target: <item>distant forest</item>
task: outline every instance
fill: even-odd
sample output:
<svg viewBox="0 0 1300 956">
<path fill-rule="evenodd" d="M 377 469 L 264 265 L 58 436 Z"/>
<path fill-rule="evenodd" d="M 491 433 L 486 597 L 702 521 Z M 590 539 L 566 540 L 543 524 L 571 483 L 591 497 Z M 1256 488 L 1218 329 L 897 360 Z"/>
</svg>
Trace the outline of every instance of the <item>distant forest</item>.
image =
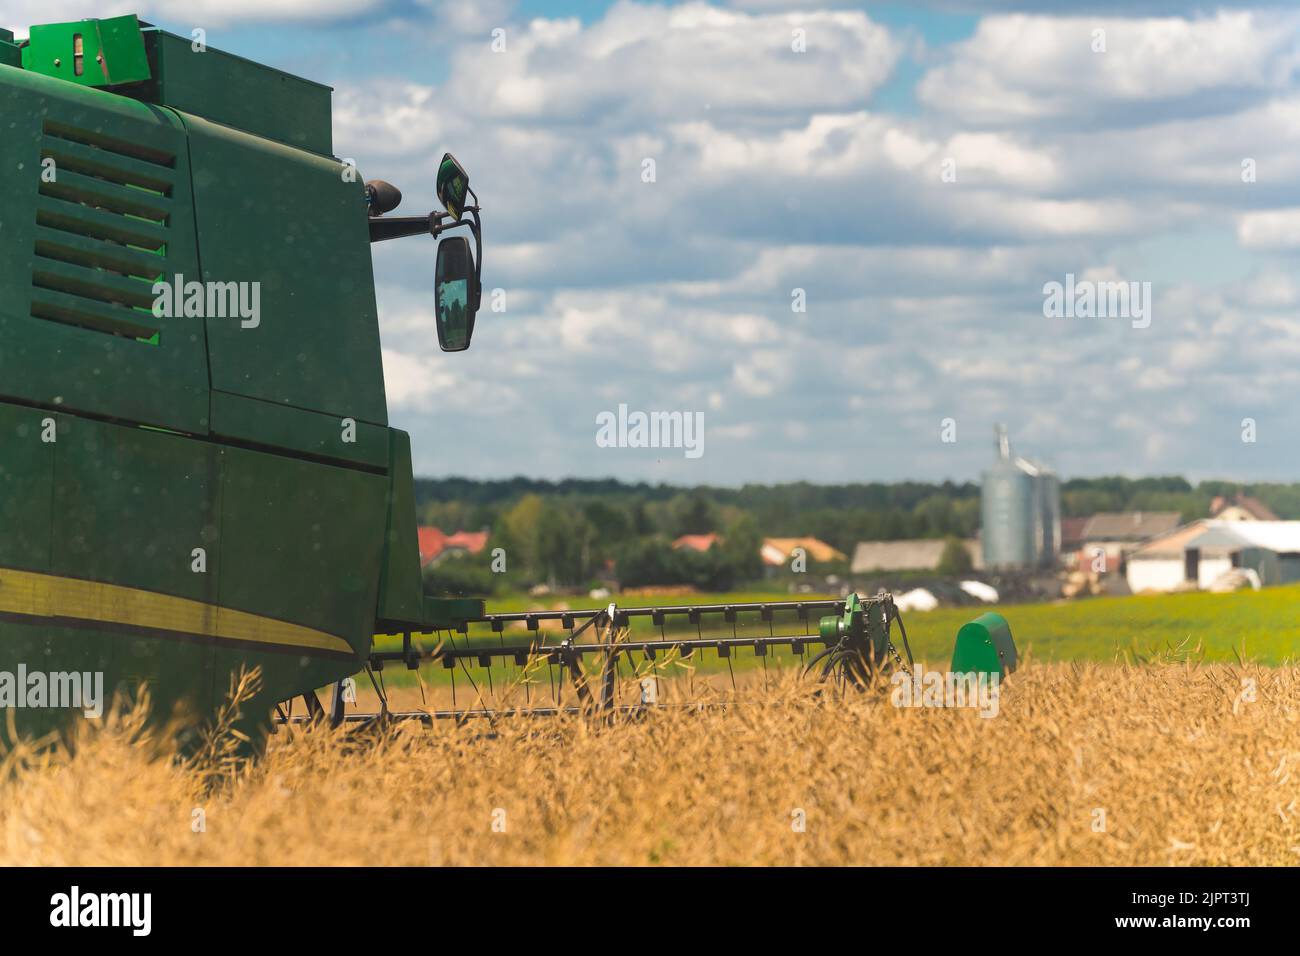
<svg viewBox="0 0 1300 956">
<path fill-rule="evenodd" d="M 856 541 L 974 536 L 980 525 L 979 485 L 975 482 L 747 485 L 737 488 L 630 484 L 611 479 L 546 481 L 519 477 L 505 480 L 417 479 L 415 485 L 419 521 L 448 531 L 491 529 L 493 547 L 503 546 L 512 557 L 511 578 L 518 582 L 543 581 L 558 585 L 579 585 L 593 580 L 613 561 L 625 583 L 691 582 L 716 589 L 755 579 L 763 574 L 755 553 L 762 537 L 816 536 L 850 556 Z M 1283 519 L 1300 518 L 1300 484 L 1204 481 L 1194 485 L 1180 477 L 1124 478 L 1076 478 L 1062 483 L 1062 512 L 1068 517 L 1106 511 L 1178 511 L 1185 521 L 1206 516 L 1214 496 L 1242 493 L 1258 497 Z M 670 541 L 682 534 L 721 533 L 729 546 L 708 561 L 670 550 Z M 440 585 L 455 590 L 475 590 L 470 584 L 444 581 Z"/>
</svg>

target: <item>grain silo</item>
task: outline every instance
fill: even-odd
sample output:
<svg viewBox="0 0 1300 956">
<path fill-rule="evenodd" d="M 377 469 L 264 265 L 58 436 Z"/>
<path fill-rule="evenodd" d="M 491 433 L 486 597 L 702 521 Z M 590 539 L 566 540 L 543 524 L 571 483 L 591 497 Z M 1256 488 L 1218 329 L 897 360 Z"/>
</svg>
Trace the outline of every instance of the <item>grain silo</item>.
<svg viewBox="0 0 1300 956">
<path fill-rule="evenodd" d="M 1060 546 L 1060 496 L 1058 479 L 1052 471 L 1039 463 L 1013 455 L 1005 426 L 996 427 L 997 457 L 992 467 L 983 476 L 981 508 L 982 514 L 981 537 L 985 568 L 1032 568 L 1048 566 L 1054 562 Z"/>
</svg>

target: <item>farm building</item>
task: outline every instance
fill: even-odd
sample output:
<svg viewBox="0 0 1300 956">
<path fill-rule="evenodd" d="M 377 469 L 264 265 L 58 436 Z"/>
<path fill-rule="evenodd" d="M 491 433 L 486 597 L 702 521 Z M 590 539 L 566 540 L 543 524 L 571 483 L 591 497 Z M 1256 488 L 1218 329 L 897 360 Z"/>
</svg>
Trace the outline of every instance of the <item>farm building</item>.
<svg viewBox="0 0 1300 956">
<path fill-rule="evenodd" d="M 1181 518 L 1178 512 L 1152 512 L 1136 511 L 1118 513 L 1098 513 L 1088 518 L 1062 519 L 1062 551 L 1067 567 L 1074 566 L 1085 568 L 1094 567 L 1099 557 L 1104 555 L 1104 574 L 1122 571 L 1126 557 L 1144 543 L 1179 528 Z"/>
<path fill-rule="evenodd" d="M 1064 556 L 1081 550 L 1086 539 L 1086 527 L 1092 516 L 1070 516 L 1061 518 L 1061 549 Z"/>
<path fill-rule="evenodd" d="M 489 534 L 486 530 L 477 532 L 459 531 L 448 535 L 435 526 L 420 526 L 417 530 L 421 567 L 437 563 L 447 557 L 457 554 L 479 554 L 486 546 Z"/>
<path fill-rule="evenodd" d="M 1300 581 L 1300 521 L 1229 521 L 1202 519 L 1157 537 L 1131 553 L 1127 559 L 1127 580 L 1131 591 L 1169 591 L 1192 587 L 1207 589 L 1222 575 L 1234 569 L 1254 569 L 1264 586 Z"/>
<path fill-rule="evenodd" d="M 1230 498 L 1225 496 L 1217 496 L 1212 500 L 1210 508 L 1210 517 L 1222 520 L 1241 521 L 1277 521 L 1277 516 L 1267 505 L 1255 498 L 1238 493 Z"/>
<path fill-rule="evenodd" d="M 702 553 L 707 552 L 721 540 L 719 535 L 715 533 L 706 533 L 704 534 L 683 534 L 672 542 L 672 547 L 679 550 L 686 549 Z"/>
<path fill-rule="evenodd" d="M 808 562 L 819 563 L 845 560 L 846 555 L 827 543 L 814 537 L 795 537 L 791 538 L 765 538 L 760 549 L 760 554 L 765 565 L 769 567 L 778 567 L 787 563 L 796 548 L 802 549 Z"/>
<path fill-rule="evenodd" d="M 850 570 L 856 575 L 881 571 L 934 570 L 938 567 L 946 542 L 940 539 L 914 539 L 910 540 L 874 541 L 859 542 L 855 548 Z M 962 542 L 971 556 L 973 569 L 982 568 L 982 557 L 979 542 L 974 539 Z"/>
</svg>

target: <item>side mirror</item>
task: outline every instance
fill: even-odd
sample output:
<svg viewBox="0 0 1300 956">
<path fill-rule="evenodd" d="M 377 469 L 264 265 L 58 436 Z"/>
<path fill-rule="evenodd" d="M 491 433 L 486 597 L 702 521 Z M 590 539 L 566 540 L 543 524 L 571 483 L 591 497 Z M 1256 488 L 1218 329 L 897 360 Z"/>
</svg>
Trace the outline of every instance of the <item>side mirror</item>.
<svg viewBox="0 0 1300 956">
<path fill-rule="evenodd" d="M 437 196 L 453 219 L 458 222 L 461 218 L 465 208 L 468 189 L 468 174 L 451 153 L 445 153 L 440 164 L 436 181 Z"/>
<path fill-rule="evenodd" d="M 435 272 L 435 291 L 438 341 L 442 351 L 462 351 L 469 347 L 479 303 L 479 293 L 474 265 L 467 238 L 460 236 L 443 238 L 438 245 Z"/>
</svg>

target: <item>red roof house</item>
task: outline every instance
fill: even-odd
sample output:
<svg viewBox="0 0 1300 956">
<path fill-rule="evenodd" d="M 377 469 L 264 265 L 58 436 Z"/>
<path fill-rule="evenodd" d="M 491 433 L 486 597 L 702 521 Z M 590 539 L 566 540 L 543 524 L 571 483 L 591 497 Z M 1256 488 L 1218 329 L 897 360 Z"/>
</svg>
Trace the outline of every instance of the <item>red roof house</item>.
<svg viewBox="0 0 1300 956">
<path fill-rule="evenodd" d="M 677 538 L 672 545 L 675 550 L 684 548 L 700 552 L 706 552 L 719 541 L 720 536 L 714 532 L 706 534 L 685 534 Z"/>
<path fill-rule="evenodd" d="M 461 531 L 448 535 L 435 526 L 422 526 L 417 529 L 421 566 L 423 567 L 451 553 L 460 553 L 479 554 L 486 546 L 489 534 L 487 530 L 475 532 Z"/>
</svg>

